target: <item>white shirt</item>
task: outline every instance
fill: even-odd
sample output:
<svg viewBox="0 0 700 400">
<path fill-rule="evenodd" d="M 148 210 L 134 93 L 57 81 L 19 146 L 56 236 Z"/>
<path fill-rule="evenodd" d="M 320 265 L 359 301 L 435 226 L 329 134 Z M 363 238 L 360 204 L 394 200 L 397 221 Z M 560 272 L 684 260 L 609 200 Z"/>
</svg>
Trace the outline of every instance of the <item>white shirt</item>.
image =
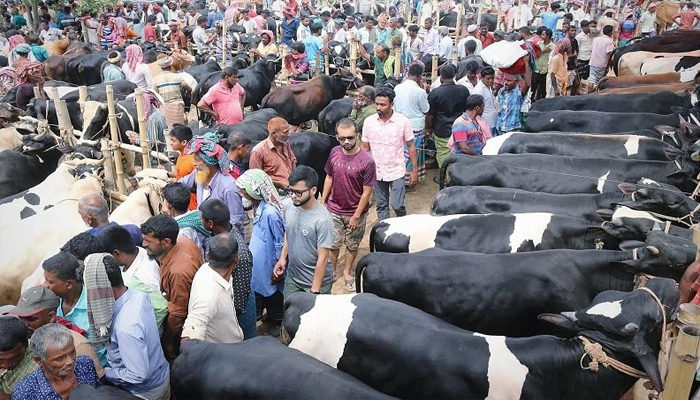
<svg viewBox="0 0 700 400">
<path fill-rule="evenodd" d="M 159 264 L 153 259 L 149 257 L 146 250 L 140 247 L 137 247 L 137 253 L 136 257 L 129 268 L 122 273 L 126 275 L 131 275 L 150 287 L 157 292 L 160 293 L 160 277 Z"/>
<path fill-rule="evenodd" d="M 575 38 L 577 42 L 579 47 L 579 51 L 578 58 L 580 60 L 586 61 L 590 60 L 592 49 L 592 44 L 593 38 L 588 33 L 588 35 L 583 32 L 579 32 Z"/>
<path fill-rule="evenodd" d="M 45 44 L 49 44 L 48 43 L 57 39 L 61 37 L 62 33 L 63 32 L 59 29 L 55 28 L 50 28 L 47 30 L 43 30 L 39 33 L 39 37 L 42 41 Z"/>
<path fill-rule="evenodd" d="M 590 20 L 588 17 L 586 12 L 581 8 L 577 9 L 579 10 L 573 10 L 573 9 L 570 11 L 573 17 L 573 21 L 577 27 L 580 26 L 580 22 L 584 20 Z"/>
<path fill-rule="evenodd" d="M 122 70 L 128 80 L 137 85 L 138 88 L 144 89 L 148 89 L 152 86 L 151 78 L 151 74 L 150 70 L 147 65 L 142 63 L 137 65 L 133 73 L 128 64 L 124 63 L 122 66 Z"/>
<path fill-rule="evenodd" d="M 452 54 L 453 43 L 451 38 L 449 35 L 442 38 L 439 44 L 438 55 L 441 58 L 450 59 Z"/>
<path fill-rule="evenodd" d="M 654 31 L 655 27 L 654 25 L 656 20 L 656 13 L 651 13 L 646 9 L 642 14 L 640 21 L 641 27 L 641 33 L 648 33 Z"/>
<path fill-rule="evenodd" d="M 243 341 L 243 334 L 237 319 L 234 303 L 234 295 L 231 278 L 227 281 L 206 263 L 196 273 L 192 282 L 188 307 L 188 314 L 183 327 L 182 336 L 214 343 L 237 343 Z"/>
<path fill-rule="evenodd" d="M 413 131 L 423 131 L 425 122 L 425 115 L 429 110 L 428 96 L 425 90 L 420 87 L 416 82 L 410 79 L 406 79 L 405 81 L 396 86 L 394 90 L 396 95 L 394 103 L 394 107 L 395 111 L 407 117 L 411 123 Z"/>
<path fill-rule="evenodd" d="M 275 0 L 272 4 L 272 10 L 277 18 L 279 19 L 283 19 L 284 17 L 282 13 L 283 8 L 284 10 L 285 4 L 283 1 L 279 0 Z"/>
<path fill-rule="evenodd" d="M 238 24 L 244 27 L 247 34 L 249 34 L 256 33 L 258 30 L 258 26 L 255 20 L 251 18 L 247 19 L 249 20 L 241 19 Z"/>
<path fill-rule="evenodd" d="M 435 29 L 431 28 L 430 30 L 426 31 L 423 38 L 424 52 L 426 54 L 438 54 L 438 48 L 440 40 L 440 36 Z"/>
<path fill-rule="evenodd" d="M 370 43 L 372 43 L 371 36 L 374 36 L 375 42 L 378 38 L 378 34 L 375 28 L 368 30 L 364 27 L 360 29 L 359 29 L 356 35 L 357 39 L 363 44 Z"/>
<path fill-rule="evenodd" d="M 297 41 L 302 41 L 308 37 L 311 36 L 310 28 L 309 27 L 302 24 L 300 24 L 297 30 Z"/>
<path fill-rule="evenodd" d="M 192 38 L 194 42 L 197 47 L 197 49 L 200 54 L 206 51 L 208 46 L 207 43 L 208 37 L 206 33 L 202 27 L 197 26 L 192 33 Z"/>
<path fill-rule="evenodd" d="M 465 76 L 458 80 L 457 79 L 457 84 L 467 87 L 469 90 L 470 94 L 474 94 L 473 92 L 475 88 L 475 87 L 471 82 L 466 75 Z"/>
<path fill-rule="evenodd" d="M 333 37 L 333 41 L 334 41 L 342 43 L 347 43 L 347 36 L 346 32 L 344 28 L 342 28 L 335 32 L 335 33 Z"/>
<path fill-rule="evenodd" d="M 480 55 L 480 53 L 482 49 L 482 44 L 480 40 L 473 36 L 467 36 L 459 41 L 458 46 L 458 50 L 459 58 L 461 59 L 466 57 L 466 54 L 465 45 L 467 41 L 471 40 L 476 42 L 476 49 L 474 53 L 474 55 Z"/>
<path fill-rule="evenodd" d="M 496 122 L 498 114 L 498 111 L 496 98 L 490 89 L 480 80 L 477 84 L 473 89 L 473 92 L 470 88 L 470 94 L 478 94 L 484 97 L 484 111 L 482 117 L 487 124 L 492 128 L 496 126 Z"/>
</svg>

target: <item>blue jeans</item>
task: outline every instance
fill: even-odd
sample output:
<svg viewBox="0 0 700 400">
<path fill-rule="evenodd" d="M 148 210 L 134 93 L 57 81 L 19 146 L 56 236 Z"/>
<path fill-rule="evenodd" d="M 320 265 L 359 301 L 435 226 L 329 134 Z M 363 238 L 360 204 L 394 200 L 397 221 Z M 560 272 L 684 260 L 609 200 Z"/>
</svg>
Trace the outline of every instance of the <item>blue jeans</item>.
<svg viewBox="0 0 700 400">
<path fill-rule="evenodd" d="M 256 309 L 255 296 L 252 288 L 249 293 L 248 301 L 247 305 L 246 310 L 242 313 L 237 312 L 237 316 L 239 324 L 243 332 L 244 336 L 244 340 L 253 338 L 257 336 L 256 317 Z"/>
</svg>

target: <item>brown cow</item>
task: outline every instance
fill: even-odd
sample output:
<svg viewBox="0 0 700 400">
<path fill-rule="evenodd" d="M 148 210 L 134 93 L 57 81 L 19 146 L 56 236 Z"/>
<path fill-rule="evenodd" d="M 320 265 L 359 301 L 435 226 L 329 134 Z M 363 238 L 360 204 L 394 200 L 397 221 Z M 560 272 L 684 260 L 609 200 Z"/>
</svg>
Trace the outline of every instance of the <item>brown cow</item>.
<svg viewBox="0 0 700 400">
<path fill-rule="evenodd" d="M 667 1 L 663 1 L 658 3 L 656 13 L 657 17 L 656 22 L 658 26 L 658 31 L 663 32 L 670 28 L 674 22 L 672 17 L 679 12 L 680 8 L 680 3 Z"/>
<path fill-rule="evenodd" d="M 51 55 L 44 63 L 44 71 L 46 76 L 51 79 L 55 80 L 66 81 L 66 67 L 67 61 L 79 55 L 93 52 L 90 46 L 81 42 L 71 42 L 66 52 L 61 55 Z"/>
<path fill-rule="evenodd" d="M 680 73 L 675 73 L 653 74 L 641 76 L 639 75 L 615 77 L 611 76 L 607 76 L 600 79 L 597 84 L 598 90 L 628 87 L 638 85 L 648 85 L 672 83 L 680 83 Z"/>
<path fill-rule="evenodd" d="M 684 91 L 688 89 L 693 89 L 694 85 L 693 82 L 677 82 L 675 83 L 670 83 L 650 85 L 638 85 L 627 87 L 612 88 L 600 90 L 592 93 L 593 94 L 618 94 L 641 93 L 657 93 L 665 91 L 678 92 Z"/>
</svg>

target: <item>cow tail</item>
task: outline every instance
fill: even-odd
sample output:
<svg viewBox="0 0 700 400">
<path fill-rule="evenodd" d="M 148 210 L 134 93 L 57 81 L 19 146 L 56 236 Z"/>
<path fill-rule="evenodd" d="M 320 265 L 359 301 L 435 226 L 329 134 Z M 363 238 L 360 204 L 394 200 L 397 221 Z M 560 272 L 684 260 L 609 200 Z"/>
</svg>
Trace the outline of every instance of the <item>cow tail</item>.
<svg viewBox="0 0 700 400">
<path fill-rule="evenodd" d="M 365 256 L 359 261 L 356 267 L 355 275 L 356 285 L 355 284 L 356 289 L 356 293 L 360 293 L 364 292 L 363 281 L 364 281 L 363 276 L 367 266 L 368 262 L 368 256 Z"/>
<path fill-rule="evenodd" d="M 376 251 L 374 243 L 375 233 L 376 224 L 371 228 L 370 232 L 369 241 L 369 248 L 371 253 Z"/>
<path fill-rule="evenodd" d="M 447 157 L 443 163 L 442 167 L 440 168 L 439 179 L 439 188 L 442 189 L 445 187 L 446 180 L 448 167 L 457 160 L 457 156 L 451 155 Z"/>
</svg>

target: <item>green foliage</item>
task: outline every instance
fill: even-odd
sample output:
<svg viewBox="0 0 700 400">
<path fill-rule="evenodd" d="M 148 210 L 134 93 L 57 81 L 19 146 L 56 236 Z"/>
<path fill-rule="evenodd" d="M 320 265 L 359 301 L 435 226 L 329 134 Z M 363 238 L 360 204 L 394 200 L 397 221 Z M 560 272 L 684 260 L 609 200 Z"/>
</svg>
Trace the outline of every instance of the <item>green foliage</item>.
<svg viewBox="0 0 700 400">
<path fill-rule="evenodd" d="M 76 8 L 77 14 L 82 14 L 86 12 L 98 14 L 104 11 L 108 7 L 112 7 L 118 2 L 115 0 L 81 0 Z"/>
</svg>

